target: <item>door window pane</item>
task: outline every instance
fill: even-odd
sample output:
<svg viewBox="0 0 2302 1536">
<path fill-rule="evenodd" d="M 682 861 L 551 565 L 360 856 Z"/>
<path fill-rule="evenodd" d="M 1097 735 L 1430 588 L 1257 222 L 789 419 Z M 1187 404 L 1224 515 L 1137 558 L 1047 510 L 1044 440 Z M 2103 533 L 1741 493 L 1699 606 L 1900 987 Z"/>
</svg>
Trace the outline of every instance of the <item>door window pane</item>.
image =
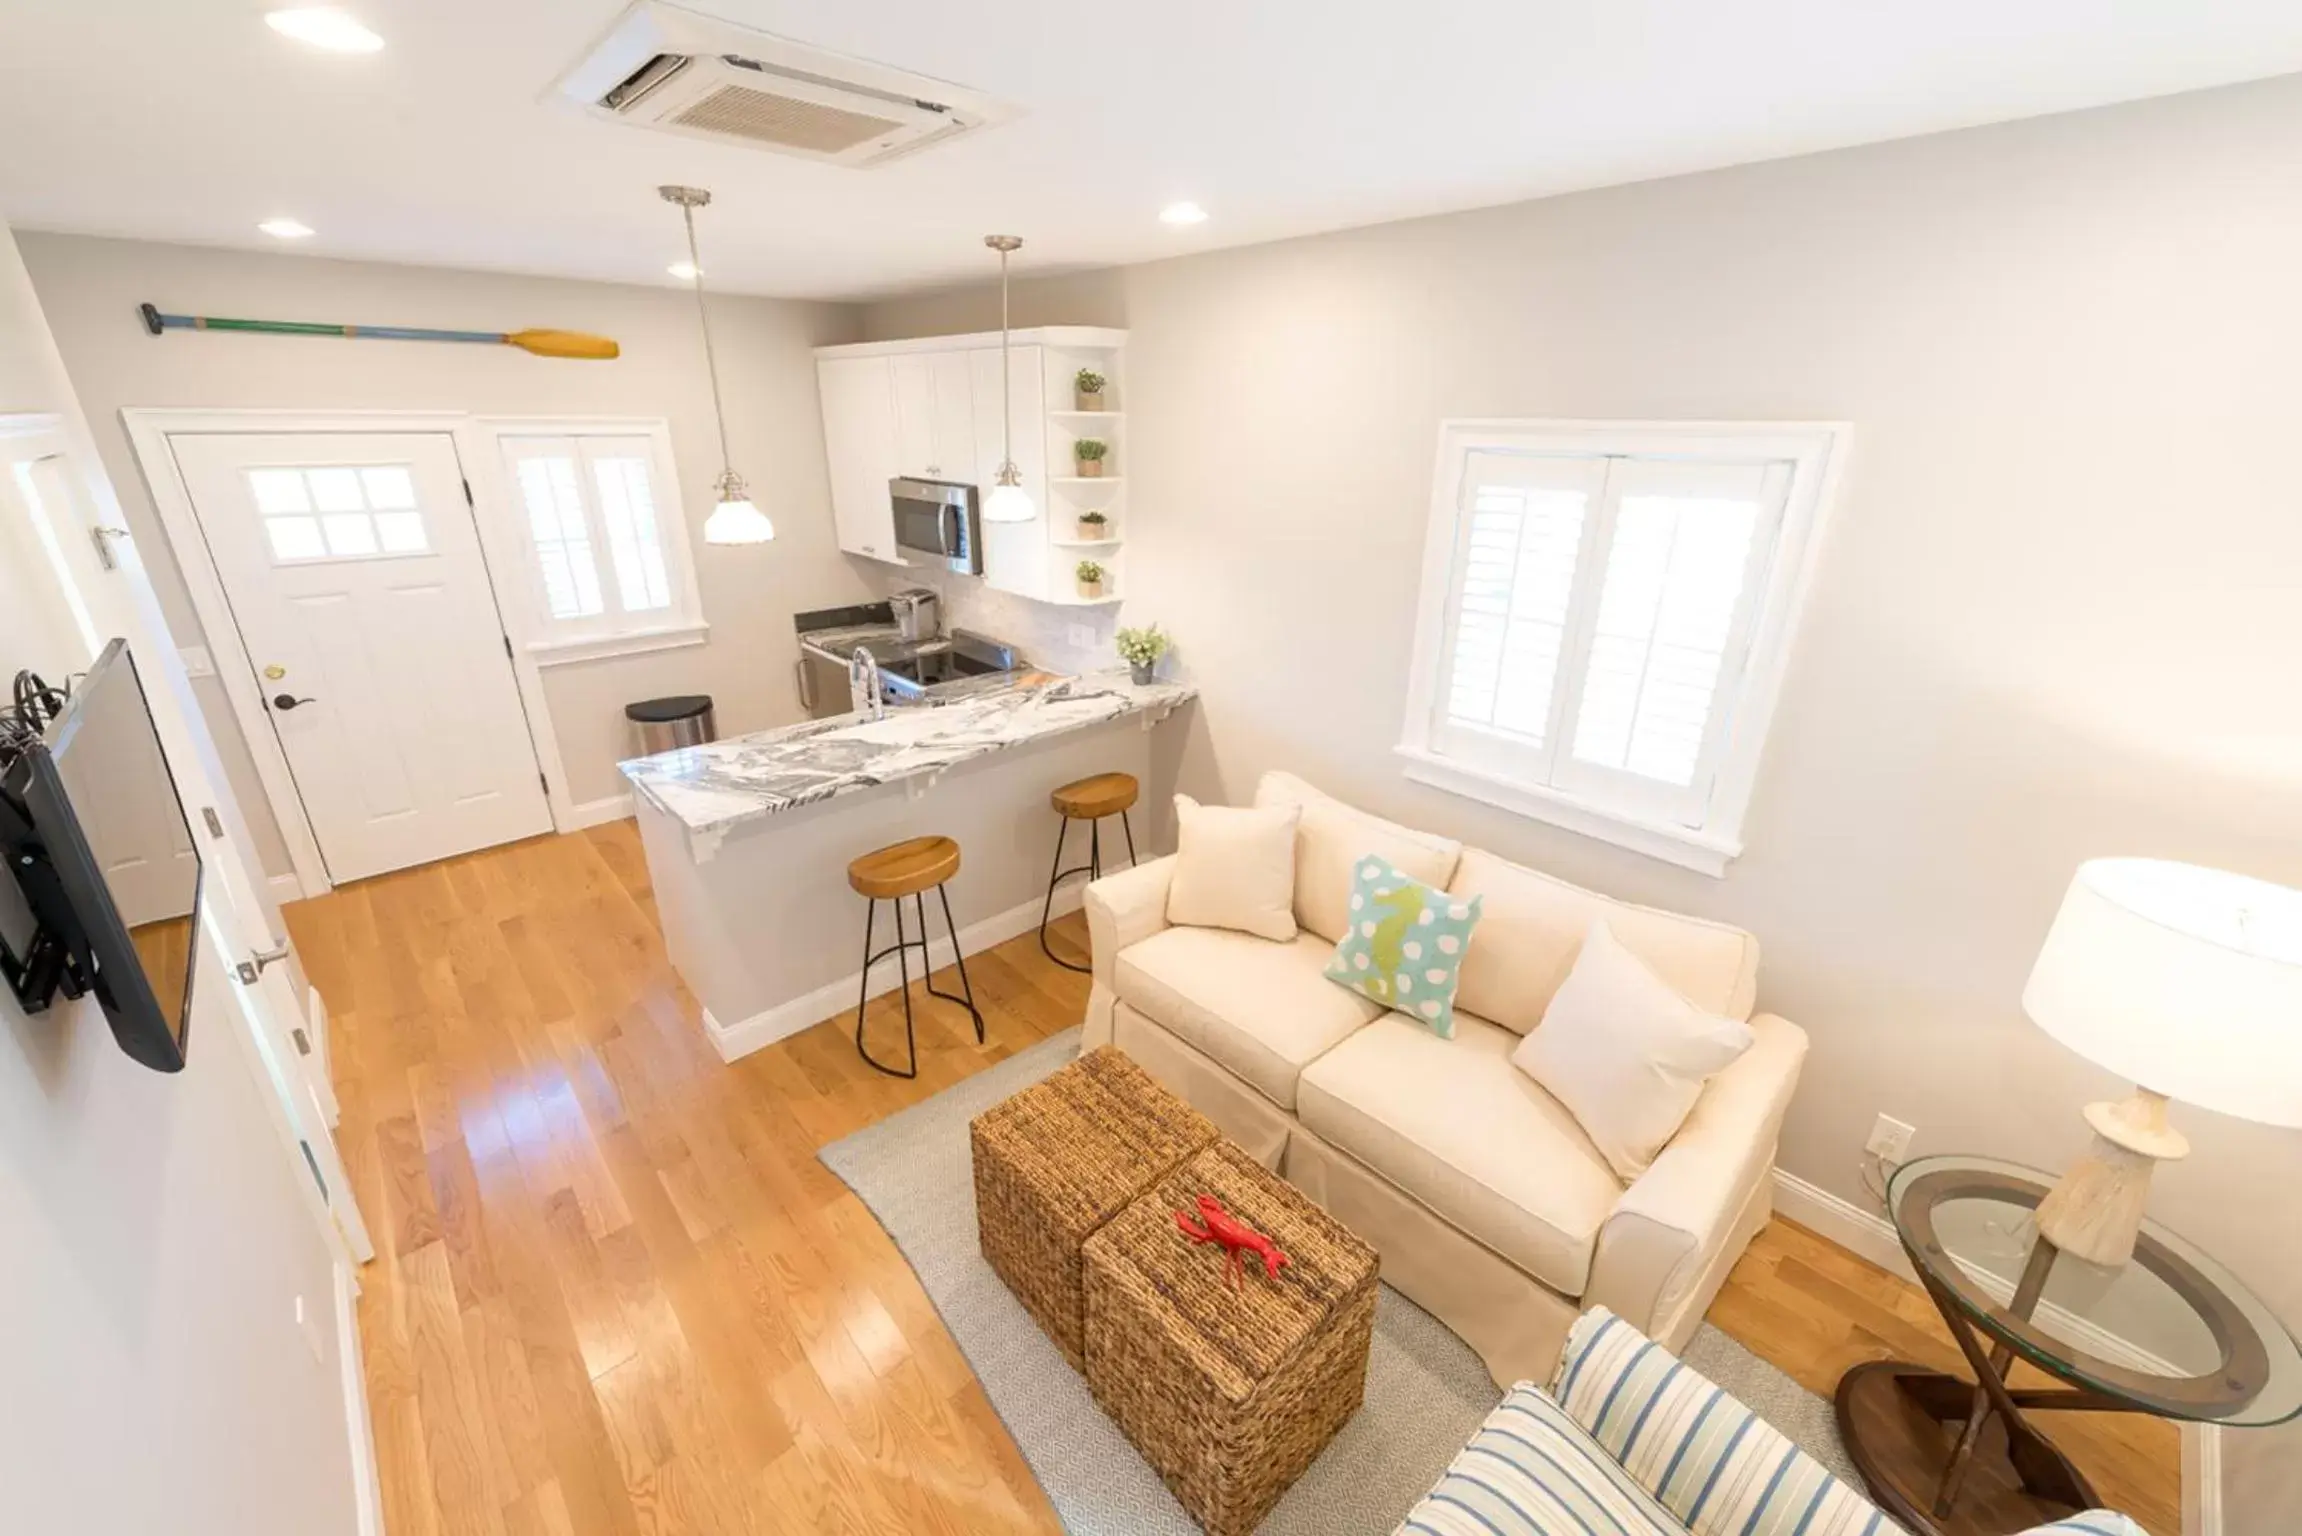
<svg viewBox="0 0 2302 1536">
<path fill-rule="evenodd" d="M 279 516 L 264 519 L 264 526 L 275 561 L 296 561 L 320 558 L 326 554 L 326 547 L 316 520 L 308 516 Z"/>
<path fill-rule="evenodd" d="M 365 504 L 359 473 L 356 469 L 340 467 L 311 468 L 305 472 L 315 503 L 322 512 L 347 512 L 364 510 Z"/>
<path fill-rule="evenodd" d="M 369 506 L 377 510 L 413 508 L 417 505 L 411 476 L 406 466 L 388 465 L 363 468 L 360 472 L 361 483 Z"/>
</svg>

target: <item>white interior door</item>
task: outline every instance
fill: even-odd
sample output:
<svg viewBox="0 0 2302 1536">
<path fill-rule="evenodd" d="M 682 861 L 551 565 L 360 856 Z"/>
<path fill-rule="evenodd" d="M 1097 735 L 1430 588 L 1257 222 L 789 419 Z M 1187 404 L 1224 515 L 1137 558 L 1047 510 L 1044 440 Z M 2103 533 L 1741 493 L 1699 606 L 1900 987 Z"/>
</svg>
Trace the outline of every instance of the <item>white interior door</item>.
<svg viewBox="0 0 2302 1536">
<path fill-rule="evenodd" d="M 348 881 L 546 832 L 553 824 L 452 437 L 442 433 L 358 433 L 178 434 L 169 439 L 306 815 L 332 881 Z"/>
<path fill-rule="evenodd" d="M 12 436 L 0 417 L 0 569 L 35 574 L 12 589 L 55 593 L 58 605 L 17 630 L 0 626 L 10 667 L 26 660 L 61 677 L 86 667 L 109 635 L 127 636 L 166 760 L 103 765 L 112 774 L 167 774 L 202 846 L 197 928 L 180 941 L 197 952 L 164 957 L 193 965 L 194 987 L 228 994 L 246 1022 L 243 1036 L 280 1111 L 279 1128 L 299 1173 L 310 1178 L 328 1226 L 356 1262 L 372 1257 L 372 1243 L 330 1133 L 334 1100 L 309 1020 L 283 966 L 253 967 L 253 955 L 282 948 L 244 840 L 226 833 L 245 824 L 220 792 L 222 772 L 168 640 L 138 547 L 132 539 L 91 537 L 101 528 L 120 526 L 116 503 L 108 517 L 99 513 L 89 477 L 73 465 L 60 431 Z M 122 897 L 128 922 L 148 927 L 178 913 L 182 900 L 168 896 L 166 874 L 180 875 L 189 850 L 180 823 L 164 830 L 150 824 L 108 840 L 98 853 L 111 875 L 133 865 L 141 876 Z M 221 1046 L 196 1034 L 192 1049 Z M 252 983 L 237 972 L 243 962 L 255 969 Z"/>
</svg>

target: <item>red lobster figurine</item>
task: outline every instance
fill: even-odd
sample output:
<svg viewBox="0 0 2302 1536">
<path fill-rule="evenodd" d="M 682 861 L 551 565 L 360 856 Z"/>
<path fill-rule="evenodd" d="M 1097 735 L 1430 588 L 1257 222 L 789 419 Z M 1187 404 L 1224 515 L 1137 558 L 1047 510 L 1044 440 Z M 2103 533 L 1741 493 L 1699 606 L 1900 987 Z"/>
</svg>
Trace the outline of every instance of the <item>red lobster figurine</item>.
<svg viewBox="0 0 2302 1536">
<path fill-rule="evenodd" d="M 1238 1290 L 1243 1269 L 1242 1252 L 1253 1252 L 1261 1257 L 1268 1278 L 1275 1280 L 1281 1267 L 1292 1262 L 1270 1239 L 1233 1216 L 1215 1196 L 1203 1194 L 1194 1198 L 1200 1218 L 1196 1224 L 1188 1212 L 1176 1211 L 1173 1216 L 1181 1232 L 1195 1244 L 1220 1243 L 1227 1251 L 1225 1278 L 1232 1289 Z"/>
</svg>

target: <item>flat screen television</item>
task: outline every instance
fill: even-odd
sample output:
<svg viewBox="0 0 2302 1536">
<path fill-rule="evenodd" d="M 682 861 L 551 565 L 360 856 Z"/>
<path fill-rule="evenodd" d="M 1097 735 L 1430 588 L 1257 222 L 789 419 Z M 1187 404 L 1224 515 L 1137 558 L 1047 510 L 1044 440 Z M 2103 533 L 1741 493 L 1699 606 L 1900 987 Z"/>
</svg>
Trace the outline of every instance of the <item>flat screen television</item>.
<svg viewBox="0 0 2302 1536">
<path fill-rule="evenodd" d="M 58 714 L 0 777 L 0 834 L 24 901 L 14 934 L 0 932 L 0 959 L 27 1011 L 38 1011 L 58 992 L 96 997 L 122 1050 L 145 1066 L 168 1073 L 182 1069 L 185 1059 L 203 871 L 199 854 L 125 640 L 110 642 Z"/>
</svg>

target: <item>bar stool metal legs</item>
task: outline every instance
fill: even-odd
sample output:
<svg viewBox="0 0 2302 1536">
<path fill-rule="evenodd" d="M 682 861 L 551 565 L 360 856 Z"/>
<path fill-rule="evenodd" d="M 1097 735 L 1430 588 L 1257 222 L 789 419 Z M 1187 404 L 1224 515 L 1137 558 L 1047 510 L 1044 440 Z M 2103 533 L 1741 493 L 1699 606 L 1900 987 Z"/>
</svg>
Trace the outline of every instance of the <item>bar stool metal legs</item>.
<svg viewBox="0 0 2302 1536">
<path fill-rule="evenodd" d="M 974 1000 L 949 901 L 946 881 L 958 868 L 958 845 L 945 838 L 922 838 L 868 854 L 850 864 L 850 884 L 868 899 L 863 961 L 855 1035 L 857 1053 L 866 1064 L 887 1075 L 905 1079 L 917 1078 L 917 1046 L 908 969 L 908 951 L 916 947 L 922 955 L 923 983 L 930 994 L 964 1007 L 972 1019 L 978 1044 L 986 1040 L 986 1023 Z M 893 1065 L 874 1056 L 865 1041 L 872 966 L 892 954 L 899 960 L 907 1049 L 904 1065 Z M 963 993 L 947 992 L 933 985 L 924 891 L 931 885 L 939 896 Z M 888 899 L 895 909 L 897 941 L 875 953 L 872 948 L 877 903 Z M 902 904 L 908 895 L 918 919 L 918 938 L 911 938 Z"/>
<path fill-rule="evenodd" d="M 1130 774 L 1108 773 L 1062 786 L 1051 794 L 1051 802 L 1061 819 L 1039 932 L 1040 947 L 1050 961 L 1073 972 L 1090 973 L 1093 967 L 1060 956 L 1050 947 L 1048 935 L 1054 897 L 1063 880 L 1085 874 L 1091 881 L 1102 877 L 1100 849 L 1100 821 L 1114 814 L 1122 820 L 1131 868 L 1138 862 L 1128 812 L 1138 795 L 1138 784 Z M 1064 869 L 1062 859 L 1069 826 L 1077 819 L 1090 824 L 1090 845 L 1088 863 Z"/>
</svg>

